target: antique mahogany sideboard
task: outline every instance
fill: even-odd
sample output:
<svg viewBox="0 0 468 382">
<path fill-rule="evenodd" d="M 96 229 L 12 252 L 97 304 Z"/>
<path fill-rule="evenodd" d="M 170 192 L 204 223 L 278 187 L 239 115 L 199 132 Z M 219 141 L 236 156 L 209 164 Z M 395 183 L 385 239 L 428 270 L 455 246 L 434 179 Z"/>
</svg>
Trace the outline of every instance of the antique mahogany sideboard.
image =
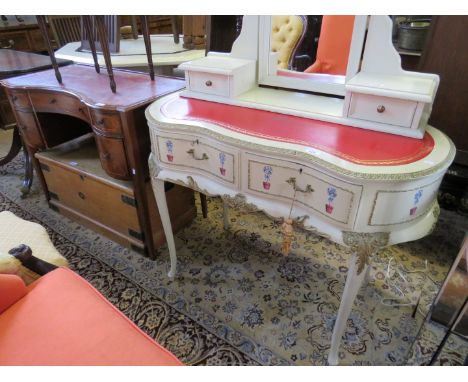
<svg viewBox="0 0 468 382">
<path fill-rule="evenodd" d="M 339 124 L 184 97 L 178 92 L 157 100 L 146 111 L 152 143 L 152 153 L 149 160 L 152 182 L 170 253 L 171 267 L 168 277 L 175 277 L 177 259 L 165 197 L 163 190 L 165 181 L 176 183 L 209 195 L 222 197 L 225 207 L 225 227 L 228 223 L 227 212 L 229 206 L 243 207 L 249 210 L 261 210 L 274 218 L 286 218 L 291 214 L 297 225 L 330 239 L 351 249 L 348 274 L 335 326 L 328 360 L 330 364 L 338 364 L 338 348 L 355 298 L 369 268 L 369 259 L 380 249 L 386 246 L 420 238 L 428 234 L 434 227 L 438 217 L 437 191 L 444 174 L 455 156 L 455 147 L 448 137 L 429 125 L 422 140 L 380 132 L 365 130 Z"/>
<path fill-rule="evenodd" d="M 114 76 L 117 86 L 117 93 L 110 92 L 107 74 L 96 74 L 94 67 L 81 65 L 70 65 L 60 69 L 64 84 L 58 84 L 53 70 L 49 70 L 17 77 L 2 81 L 18 122 L 19 129 L 37 172 L 50 205 L 54 205 L 41 165 L 35 156 L 37 152 L 48 150 L 86 134 L 92 133 L 97 146 L 100 162 L 105 173 L 112 178 L 131 182 L 135 200 L 128 201 L 136 208 L 141 232 L 140 239 L 144 251 L 151 257 L 155 256 L 148 199 L 151 194 L 147 192 L 149 178 L 147 158 L 150 152 L 150 140 L 144 113 L 146 107 L 160 96 L 176 91 L 184 87 L 184 81 L 163 77 L 156 77 L 155 81 L 151 81 L 147 75 L 123 70 L 116 70 Z M 116 208 L 113 217 L 114 221 L 119 219 L 119 212 Z M 71 186 L 69 193 L 77 193 Z"/>
</svg>

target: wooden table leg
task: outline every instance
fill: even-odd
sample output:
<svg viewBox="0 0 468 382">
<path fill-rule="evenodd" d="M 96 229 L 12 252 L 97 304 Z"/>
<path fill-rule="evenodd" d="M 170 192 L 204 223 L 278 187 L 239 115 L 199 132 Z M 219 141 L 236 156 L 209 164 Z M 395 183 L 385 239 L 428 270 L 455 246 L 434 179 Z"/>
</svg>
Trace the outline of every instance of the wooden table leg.
<svg viewBox="0 0 468 382">
<path fill-rule="evenodd" d="M 348 273 L 337 316 L 332 335 L 331 346 L 328 357 L 328 361 L 329 365 L 337 365 L 339 360 L 338 355 L 339 346 L 341 342 L 355 299 L 360 288 L 367 277 L 367 273 L 369 269 L 368 263 L 370 258 L 380 249 L 388 245 L 389 233 L 380 232 L 376 233 L 365 233 L 343 232 L 343 241 L 354 252 L 350 260 Z"/>
<path fill-rule="evenodd" d="M 22 196 L 20 197 L 25 198 L 29 193 L 32 185 L 33 179 L 33 173 L 34 175 L 33 168 L 32 157 L 27 149 L 25 145 L 23 145 L 23 148 L 25 160 L 25 175 L 21 189 Z"/>
<path fill-rule="evenodd" d="M 5 157 L 1 158 L 0 159 L 0 166 L 2 166 L 8 163 L 12 160 L 14 159 L 21 149 L 22 145 L 22 142 L 20 136 L 19 131 L 17 127 L 15 127 L 13 132 L 12 143 L 10 147 L 9 151 Z"/>
<path fill-rule="evenodd" d="M 164 184 L 163 180 L 152 178 L 152 184 L 157 206 L 159 211 L 160 216 L 168 247 L 170 256 L 170 270 L 168 274 L 168 278 L 174 278 L 176 273 L 177 257 L 176 250 L 172 228 L 171 222 L 168 210 L 167 202 Z"/>
</svg>

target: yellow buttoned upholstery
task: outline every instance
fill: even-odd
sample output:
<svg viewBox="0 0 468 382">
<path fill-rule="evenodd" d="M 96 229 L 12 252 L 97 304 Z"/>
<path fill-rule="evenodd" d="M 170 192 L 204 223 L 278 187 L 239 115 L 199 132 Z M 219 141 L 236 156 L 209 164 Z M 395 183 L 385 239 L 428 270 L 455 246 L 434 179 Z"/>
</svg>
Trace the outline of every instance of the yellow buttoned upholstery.
<svg viewBox="0 0 468 382">
<path fill-rule="evenodd" d="M 278 52 L 278 69 L 287 69 L 290 63 L 294 53 L 302 39 L 306 27 L 304 17 L 293 15 L 277 15 L 272 17 L 272 26 L 270 42 L 270 48 L 272 52 Z"/>
</svg>

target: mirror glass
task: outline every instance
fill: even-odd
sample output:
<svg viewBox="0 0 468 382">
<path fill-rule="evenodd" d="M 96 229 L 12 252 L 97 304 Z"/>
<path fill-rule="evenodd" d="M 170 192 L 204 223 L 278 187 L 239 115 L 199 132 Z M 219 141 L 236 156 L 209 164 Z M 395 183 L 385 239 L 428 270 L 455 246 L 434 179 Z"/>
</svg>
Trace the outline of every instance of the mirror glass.
<svg viewBox="0 0 468 382">
<path fill-rule="evenodd" d="M 323 82 L 344 83 L 347 69 L 355 16 L 337 15 L 318 15 L 314 16 L 306 15 L 275 15 L 271 17 L 270 45 L 270 67 L 276 69 L 276 73 L 271 73 L 279 76 L 299 78 Z"/>
</svg>

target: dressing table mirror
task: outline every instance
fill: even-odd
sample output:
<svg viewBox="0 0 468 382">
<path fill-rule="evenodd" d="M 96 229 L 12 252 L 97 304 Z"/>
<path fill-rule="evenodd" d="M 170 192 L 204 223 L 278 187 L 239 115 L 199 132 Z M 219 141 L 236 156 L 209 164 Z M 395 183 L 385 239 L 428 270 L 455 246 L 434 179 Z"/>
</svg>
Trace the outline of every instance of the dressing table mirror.
<svg viewBox="0 0 468 382">
<path fill-rule="evenodd" d="M 350 52 L 331 62 L 339 69 L 332 72 L 324 40 L 328 34 L 337 37 L 331 18 L 323 15 L 316 53 L 308 65 L 294 63 L 294 53 L 283 55 L 278 42 L 288 44 L 286 33 L 293 33 L 297 41 L 304 32 L 299 27 L 305 16 L 244 16 L 242 30 L 230 53 L 210 52 L 206 57 L 181 64 L 186 76 L 186 89 L 158 99 L 146 111 L 152 146 L 149 162 L 152 184 L 168 244 L 170 259 L 169 277 L 177 277 L 177 257 L 166 200 L 162 191 L 165 182 L 172 182 L 208 195 L 222 197 L 224 228 L 229 229 L 229 207 L 236 207 L 252 212 L 262 211 L 274 219 L 291 220 L 297 226 L 343 246 L 343 265 L 348 271 L 340 297 L 331 339 L 326 348 L 329 364 L 339 364 L 341 342 L 358 291 L 365 282 L 372 261 L 382 249 L 392 245 L 420 239 L 432 232 L 439 216 L 437 193 L 441 181 L 455 154 L 455 147 L 448 137 L 427 123 L 439 80 L 437 75 L 402 71 L 399 56 L 392 43 L 392 20 L 387 16 L 352 16 L 348 17 L 347 38 Z M 291 39 L 292 52 L 297 43 Z M 297 338 L 304 341 L 307 332 Z"/>
<path fill-rule="evenodd" d="M 321 16 L 313 17 L 302 15 L 276 15 L 274 16 L 261 18 L 260 22 L 259 51 L 259 84 L 295 90 L 300 90 L 340 96 L 345 96 L 345 81 L 353 77 L 358 71 L 364 39 L 364 33 L 366 25 L 366 16 Z M 306 68 L 302 68 L 308 60 L 310 64 Z M 298 50 L 302 50 L 305 54 L 299 55 Z"/>
</svg>

